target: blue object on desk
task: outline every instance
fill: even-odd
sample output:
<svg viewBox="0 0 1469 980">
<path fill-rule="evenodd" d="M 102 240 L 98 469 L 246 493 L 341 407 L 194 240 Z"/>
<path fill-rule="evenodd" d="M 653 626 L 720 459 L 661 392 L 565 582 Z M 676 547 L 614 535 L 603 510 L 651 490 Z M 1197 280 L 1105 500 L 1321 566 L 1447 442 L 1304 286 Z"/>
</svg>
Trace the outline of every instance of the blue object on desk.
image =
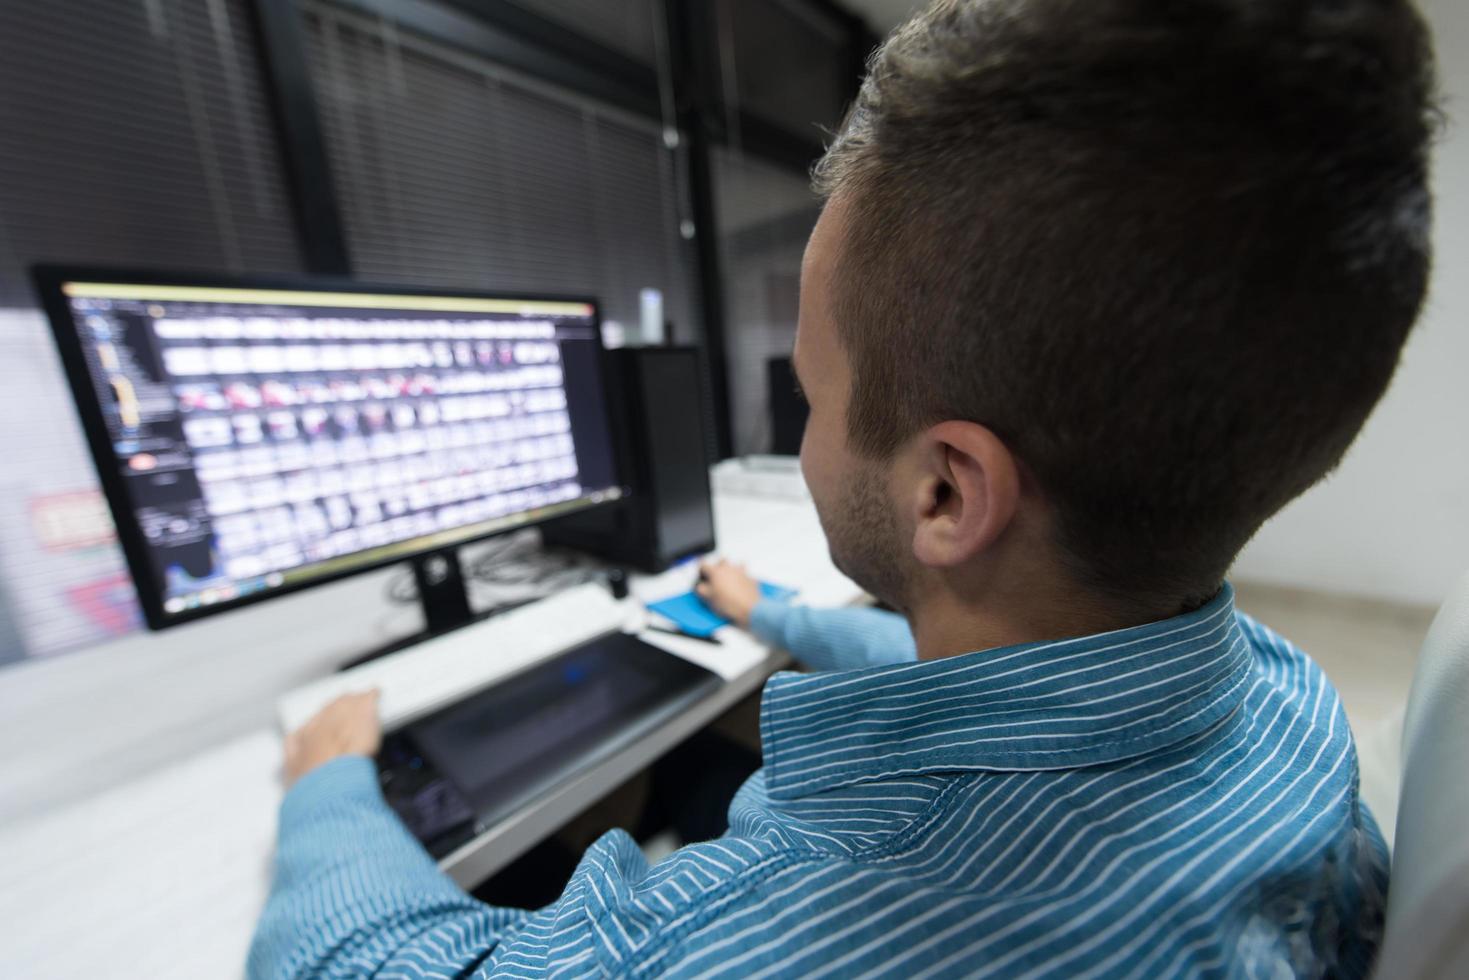
<svg viewBox="0 0 1469 980">
<path fill-rule="evenodd" d="M 649 604 L 647 608 L 652 612 L 669 619 L 683 631 L 698 637 L 710 637 L 717 629 L 729 623 L 727 619 L 714 612 L 695 592 L 691 591 Z M 796 590 L 761 582 L 759 586 L 762 597 L 779 601 L 784 601 L 796 595 Z"/>
</svg>

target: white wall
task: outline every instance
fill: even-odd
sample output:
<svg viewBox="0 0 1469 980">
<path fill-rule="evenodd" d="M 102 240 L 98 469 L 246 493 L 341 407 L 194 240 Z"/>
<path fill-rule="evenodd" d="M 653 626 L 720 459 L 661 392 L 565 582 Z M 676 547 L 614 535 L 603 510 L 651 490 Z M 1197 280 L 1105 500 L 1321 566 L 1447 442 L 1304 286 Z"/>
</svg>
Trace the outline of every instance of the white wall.
<svg viewBox="0 0 1469 980">
<path fill-rule="evenodd" d="M 1427 308 L 1407 347 L 1395 382 L 1339 470 L 1268 523 L 1237 562 L 1234 578 L 1437 604 L 1458 575 L 1469 568 L 1469 5 L 1462 0 L 1428 0 L 1419 5 L 1434 28 L 1441 81 L 1450 122 L 1435 158 L 1436 219 L 1434 276 Z"/>
</svg>

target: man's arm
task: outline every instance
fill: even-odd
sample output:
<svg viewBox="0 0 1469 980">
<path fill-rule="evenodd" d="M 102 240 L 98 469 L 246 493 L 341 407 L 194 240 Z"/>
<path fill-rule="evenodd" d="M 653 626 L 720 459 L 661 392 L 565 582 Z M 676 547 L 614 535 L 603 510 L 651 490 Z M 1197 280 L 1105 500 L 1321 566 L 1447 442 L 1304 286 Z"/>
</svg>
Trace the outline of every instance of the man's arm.
<svg viewBox="0 0 1469 980">
<path fill-rule="evenodd" d="M 891 612 L 870 608 L 815 609 L 764 599 L 752 611 L 749 627 L 754 634 L 768 644 L 785 650 L 806 667 L 817 670 L 846 670 L 914 661 L 917 657 L 915 643 L 907 620 Z"/>
<path fill-rule="evenodd" d="M 559 900 L 536 912 L 489 907 L 471 898 L 446 877 L 400 823 L 381 796 L 371 755 L 380 740 L 373 695 L 352 695 L 334 702 L 287 741 L 286 780 L 298 779 L 282 804 L 274 884 L 252 944 L 246 969 L 251 980 L 334 977 L 622 976 L 670 951 L 693 924 L 752 905 L 770 868 L 797 869 L 812 854 L 781 855 L 777 846 L 760 838 L 700 843 L 674 852 L 653 872 L 633 838 L 621 831 L 607 832 L 583 856 Z M 727 940 L 717 929 L 710 939 Z"/>
<path fill-rule="evenodd" d="M 916 647 L 907 619 L 889 612 L 868 608 L 817 609 L 794 606 L 761 597 L 756 581 L 737 566 L 724 562 L 704 564 L 697 592 L 703 599 L 727 618 L 748 629 L 766 643 L 785 650 L 804 665 L 816 670 L 843 670 L 915 661 Z"/>
<path fill-rule="evenodd" d="M 287 740 L 287 779 L 299 777 L 282 802 L 272 888 L 250 949 L 247 971 L 251 980 L 329 974 L 376 975 L 395 966 L 429 962 L 454 974 L 471 968 L 493 950 L 505 932 L 524 918 L 523 912 L 488 907 L 470 897 L 442 872 L 382 799 L 371 757 L 379 740 L 375 696 L 357 696 L 337 701 Z"/>
</svg>

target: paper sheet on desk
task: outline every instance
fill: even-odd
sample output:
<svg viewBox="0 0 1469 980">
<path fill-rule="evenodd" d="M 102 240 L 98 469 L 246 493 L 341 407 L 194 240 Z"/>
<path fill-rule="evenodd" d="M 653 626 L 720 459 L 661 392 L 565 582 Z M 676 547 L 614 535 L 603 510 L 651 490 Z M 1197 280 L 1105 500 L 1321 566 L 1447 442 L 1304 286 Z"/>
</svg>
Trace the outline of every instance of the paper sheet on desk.
<svg viewBox="0 0 1469 980">
<path fill-rule="evenodd" d="M 715 633 L 720 642 L 715 644 L 662 632 L 645 630 L 636 635 L 643 642 L 685 659 L 718 675 L 726 681 L 735 679 L 760 665 L 769 655 L 769 649 L 752 635 L 734 626 L 724 626 Z"/>
</svg>

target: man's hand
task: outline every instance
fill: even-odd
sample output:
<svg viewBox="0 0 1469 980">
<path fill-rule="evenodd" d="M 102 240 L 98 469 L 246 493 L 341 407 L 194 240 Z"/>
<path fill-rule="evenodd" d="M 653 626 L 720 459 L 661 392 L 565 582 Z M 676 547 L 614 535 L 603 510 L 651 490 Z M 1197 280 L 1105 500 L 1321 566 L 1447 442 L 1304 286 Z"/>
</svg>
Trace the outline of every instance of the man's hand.
<svg viewBox="0 0 1469 980">
<path fill-rule="evenodd" d="M 284 777 L 287 789 L 313 769 L 340 756 L 353 755 L 373 756 L 379 749 L 382 735 L 377 710 L 379 695 L 377 690 L 364 693 L 343 695 L 329 704 L 299 729 L 289 734 L 285 741 Z"/>
<path fill-rule="evenodd" d="M 715 611 L 742 627 L 748 628 L 753 611 L 761 598 L 759 584 L 740 566 L 722 560 L 714 562 L 705 562 L 700 564 L 700 579 L 695 592 Z"/>
</svg>

